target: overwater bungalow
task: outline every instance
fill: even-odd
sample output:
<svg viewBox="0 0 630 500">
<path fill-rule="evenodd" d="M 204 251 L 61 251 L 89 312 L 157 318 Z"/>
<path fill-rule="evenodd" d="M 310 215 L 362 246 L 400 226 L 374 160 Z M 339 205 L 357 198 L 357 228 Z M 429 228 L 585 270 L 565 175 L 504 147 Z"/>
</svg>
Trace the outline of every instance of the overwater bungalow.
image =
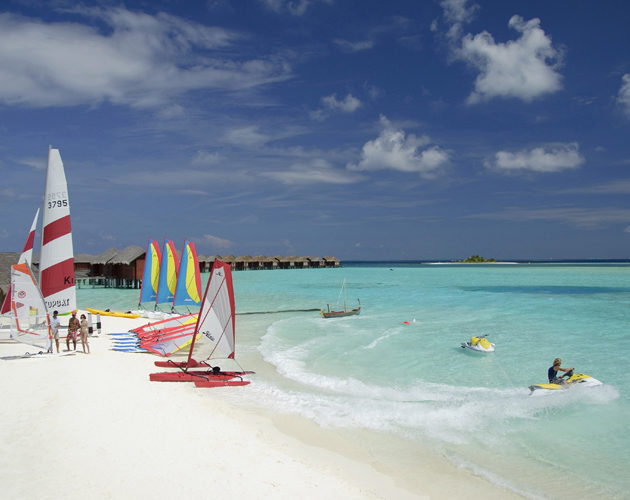
<svg viewBox="0 0 630 500">
<path fill-rule="evenodd" d="M 139 288 L 142 282 L 145 259 L 145 250 L 138 246 L 133 245 L 119 251 L 115 248 L 111 248 L 99 255 L 81 254 L 76 254 L 74 258 L 75 272 L 75 280 L 78 287 L 95 286 L 126 288 Z M 215 255 L 204 256 L 198 255 L 200 271 L 206 273 L 210 271 L 215 260 L 218 259 L 230 265 L 233 270 L 255 270 L 339 267 L 341 262 L 336 258 L 329 256 L 322 258 L 318 257 L 278 256 L 271 257 L 260 255 L 253 257 L 246 255 L 240 257 Z M 0 301 L 8 291 L 10 280 L 10 266 L 18 261 L 19 253 L 0 253 Z M 38 274 L 39 254 L 33 254 L 33 261 L 34 273 Z"/>
</svg>

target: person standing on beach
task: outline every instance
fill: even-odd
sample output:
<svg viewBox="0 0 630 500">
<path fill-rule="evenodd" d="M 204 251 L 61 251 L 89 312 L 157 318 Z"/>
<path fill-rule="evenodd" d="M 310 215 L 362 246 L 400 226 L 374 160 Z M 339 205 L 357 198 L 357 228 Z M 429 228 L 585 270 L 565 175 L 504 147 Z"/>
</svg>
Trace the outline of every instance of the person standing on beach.
<svg viewBox="0 0 630 500">
<path fill-rule="evenodd" d="M 58 312 L 59 311 L 55 310 L 51 319 L 50 322 L 51 333 L 56 345 L 57 353 L 59 353 L 59 333 L 60 321 L 58 317 Z M 48 352 L 52 353 L 52 342 L 48 351 Z"/>
<path fill-rule="evenodd" d="M 549 383 L 559 384 L 563 384 L 567 382 L 562 378 L 571 376 L 574 368 L 562 368 L 561 366 L 562 360 L 559 358 L 555 358 L 552 366 L 548 370 L 548 375 Z M 558 376 L 559 371 L 565 372 L 562 376 Z"/>
<path fill-rule="evenodd" d="M 66 338 L 67 350 L 69 351 L 70 349 L 69 344 L 71 338 L 76 352 L 77 336 L 77 332 L 80 328 L 80 323 L 78 318 L 76 316 L 77 312 L 76 310 L 72 312 L 72 316 L 69 321 L 68 326 L 68 334 Z"/>
<path fill-rule="evenodd" d="M 82 313 L 80 323 L 80 337 L 82 345 L 83 351 L 85 354 L 87 346 L 87 352 L 89 355 L 90 350 L 88 342 L 88 336 L 89 326 L 85 314 Z"/>
</svg>

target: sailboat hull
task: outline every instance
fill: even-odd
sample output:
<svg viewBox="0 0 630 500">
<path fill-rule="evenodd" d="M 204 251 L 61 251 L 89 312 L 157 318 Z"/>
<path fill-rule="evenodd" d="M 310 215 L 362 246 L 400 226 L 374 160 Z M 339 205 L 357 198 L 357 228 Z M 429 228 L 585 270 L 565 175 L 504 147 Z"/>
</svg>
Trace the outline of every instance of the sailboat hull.
<svg viewBox="0 0 630 500">
<path fill-rule="evenodd" d="M 209 380 L 205 381 L 195 380 L 195 386 L 202 388 L 208 388 L 230 386 L 242 386 L 250 384 L 250 381 L 240 380 Z"/>
<path fill-rule="evenodd" d="M 360 313 L 361 307 L 345 311 L 327 311 L 321 310 L 321 316 L 324 318 L 333 318 L 344 317 L 348 316 L 357 315 Z"/>
<path fill-rule="evenodd" d="M 192 371 L 166 372 L 150 373 L 150 381 L 171 382 L 209 381 L 224 381 L 245 375 L 245 372 L 223 372 L 213 373 L 212 371 L 202 370 L 196 370 Z"/>
</svg>

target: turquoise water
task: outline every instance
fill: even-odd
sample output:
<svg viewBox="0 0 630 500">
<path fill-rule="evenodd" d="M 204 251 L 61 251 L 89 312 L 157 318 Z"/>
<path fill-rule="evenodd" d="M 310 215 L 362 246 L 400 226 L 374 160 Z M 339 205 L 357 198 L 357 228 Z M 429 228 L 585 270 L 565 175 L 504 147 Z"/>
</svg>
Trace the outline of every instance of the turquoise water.
<svg viewBox="0 0 630 500">
<path fill-rule="evenodd" d="M 532 498 L 629 498 L 630 486 L 627 471 L 630 467 L 630 381 L 626 358 L 630 345 L 630 264 L 553 265 L 361 265 L 337 269 L 233 272 L 237 313 L 237 356 L 247 369 L 246 361 L 266 364 L 268 370 L 260 370 L 246 394 L 247 400 L 282 411 L 298 413 L 328 427 L 380 432 L 401 438 L 401 454 L 417 446 L 428 447 L 496 483 Z M 579 388 L 538 397 L 529 395 L 528 385 L 546 382 L 546 371 L 555 357 L 562 357 L 564 366 L 571 366 L 604 382 L 603 387 Z M 128 310 L 136 307 L 139 290 L 83 289 L 78 291 L 79 306 Z M 241 313 L 317 308 L 337 299 L 343 278 L 347 279 L 348 303 L 353 306 L 359 297 L 363 308 L 360 316 L 322 320 L 316 311 L 250 315 Z M 460 348 L 460 342 L 483 333 L 497 346 L 493 354 L 474 353 Z"/>
</svg>

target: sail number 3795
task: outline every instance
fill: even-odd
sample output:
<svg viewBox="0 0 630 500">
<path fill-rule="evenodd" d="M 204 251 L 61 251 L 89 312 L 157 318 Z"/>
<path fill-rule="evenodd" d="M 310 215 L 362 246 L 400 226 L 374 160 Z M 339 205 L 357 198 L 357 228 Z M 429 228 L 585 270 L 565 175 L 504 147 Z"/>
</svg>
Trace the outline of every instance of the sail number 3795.
<svg viewBox="0 0 630 500">
<path fill-rule="evenodd" d="M 62 200 L 56 200 L 48 201 L 48 207 L 49 209 L 56 208 L 67 207 L 68 205 L 68 201 L 69 200 L 66 199 Z"/>
</svg>

